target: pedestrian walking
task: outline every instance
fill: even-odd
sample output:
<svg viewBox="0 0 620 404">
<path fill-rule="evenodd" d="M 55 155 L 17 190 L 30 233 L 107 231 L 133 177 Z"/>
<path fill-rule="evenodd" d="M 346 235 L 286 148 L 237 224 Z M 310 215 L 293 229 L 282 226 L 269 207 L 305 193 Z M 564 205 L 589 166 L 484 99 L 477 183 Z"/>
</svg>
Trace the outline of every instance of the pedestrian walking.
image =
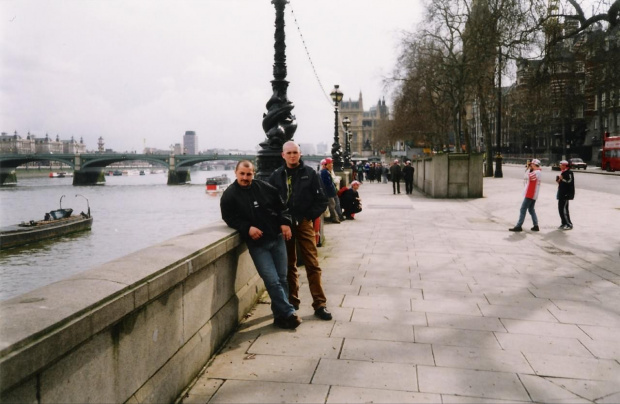
<svg viewBox="0 0 620 404">
<path fill-rule="evenodd" d="M 300 325 L 302 321 L 288 298 L 289 291 L 287 279 L 287 257 L 285 241 L 292 239 L 291 218 L 283 201 L 277 189 L 264 181 L 254 179 L 254 166 L 249 160 L 241 160 L 235 168 L 236 181 L 222 193 L 220 204 L 222 218 L 228 226 L 238 231 L 240 236 L 246 243 L 251 257 L 259 275 L 263 280 L 271 301 L 271 308 L 274 318 L 274 325 L 286 329 L 293 329 Z"/>
<path fill-rule="evenodd" d="M 539 231 L 538 220 L 535 210 L 535 205 L 539 192 L 541 181 L 541 162 L 537 159 L 533 159 L 530 164 L 530 168 L 526 172 L 524 180 L 525 184 L 524 195 L 524 199 L 521 206 L 519 219 L 517 223 L 514 227 L 509 229 L 509 231 L 517 232 L 521 232 L 526 213 L 527 211 L 531 215 L 533 223 L 532 231 Z"/>
<path fill-rule="evenodd" d="M 574 174 L 570 168 L 569 162 L 563 159 L 560 163 L 561 174 L 555 177 L 558 184 L 557 198 L 558 202 L 558 209 L 561 221 L 561 225 L 558 229 L 565 230 L 573 230 L 573 224 L 570 218 L 569 207 L 569 201 L 574 199 L 575 191 Z"/>
<path fill-rule="evenodd" d="M 300 285 L 297 264 L 297 245 L 302 255 L 311 295 L 313 300 L 314 315 L 323 320 L 332 320 L 332 315 L 326 308 L 327 300 L 323 288 L 314 231 L 313 221 L 325 211 L 328 203 L 318 173 L 303 163 L 299 146 L 294 141 L 289 141 L 283 144 L 282 156 L 285 163 L 273 172 L 269 179 L 269 183 L 276 187 L 285 201 L 292 218 L 292 238 L 286 241 L 286 246 L 288 258 L 288 271 L 289 301 L 297 310 L 301 302 L 299 296 L 299 289 Z"/>
<path fill-rule="evenodd" d="M 413 188 L 414 168 L 411 164 L 411 161 L 408 160 L 402 170 L 403 176 L 405 182 L 406 192 L 408 194 L 412 194 Z"/>
<path fill-rule="evenodd" d="M 364 167 L 360 161 L 357 166 L 357 176 L 358 176 L 357 180 L 361 182 L 359 183 L 363 183 L 364 179 Z"/>
<path fill-rule="evenodd" d="M 399 162 L 396 158 L 390 168 L 390 176 L 393 186 L 393 194 L 397 194 L 396 193 L 400 194 L 400 182 L 402 173 L 401 168 L 399 164 Z"/>
</svg>

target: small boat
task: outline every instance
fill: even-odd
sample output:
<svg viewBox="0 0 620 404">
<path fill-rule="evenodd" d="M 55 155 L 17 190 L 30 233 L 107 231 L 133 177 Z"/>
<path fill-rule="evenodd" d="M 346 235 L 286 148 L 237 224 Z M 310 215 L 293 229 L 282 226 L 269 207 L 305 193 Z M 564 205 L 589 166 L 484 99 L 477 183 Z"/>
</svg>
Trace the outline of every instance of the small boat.
<svg viewBox="0 0 620 404">
<path fill-rule="evenodd" d="M 52 178 L 58 178 L 73 177 L 73 175 L 74 174 L 62 171 L 60 172 L 50 172 L 49 177 Z"/>
<path fill-rule="evenodd" d="M 87 201 L 88 209 L 87 213 L 82 212 L 78 215 L 72 215 L 74 209 L 68 208 L 62 208 L 62 202 L 64 195 L 60 198 L 60 208 L 46 213 L 43 220 L 38 221 L 32 220 L 15 225 L 0 228 L 0 250 L 3 250 L 74 233 L 91 229 L 93 220 L 90 211 L 88 200 L 84 197 Z"/>
<path fill-rule="evenodd" d="M 206 179 L 206 192 L 216 192 L 221 191 L 227 187 L 230 183 L 230 180 L 226 174 L 219 175 L 221 176 L 211 177 Z"/>
<path fill-rule="evenodd" d="M 114 170 L 112 174 L 114 176 L 122 176 L 123 174 L 123 172 L 119 170 Z"/>
</svg>

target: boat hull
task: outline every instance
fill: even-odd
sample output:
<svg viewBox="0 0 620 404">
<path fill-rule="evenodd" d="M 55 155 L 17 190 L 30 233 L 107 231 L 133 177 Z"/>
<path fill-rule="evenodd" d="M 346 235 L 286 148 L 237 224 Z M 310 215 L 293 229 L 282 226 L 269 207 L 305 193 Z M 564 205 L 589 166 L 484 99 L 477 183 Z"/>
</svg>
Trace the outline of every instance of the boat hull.
<svg viewBox="0 0 620 404">
<path fill-rule="evenodd" d="M 93 220 L 93 217 L 87 217 L 81 215 L 77 216 L 71 216 L 67 218 L 45 222 L 38 222 L 34 225 L 24 227 L 16 225 L 0 229 L 0 250 L 3 250 L 37 242 L 91 229 Z"/>
</svg>

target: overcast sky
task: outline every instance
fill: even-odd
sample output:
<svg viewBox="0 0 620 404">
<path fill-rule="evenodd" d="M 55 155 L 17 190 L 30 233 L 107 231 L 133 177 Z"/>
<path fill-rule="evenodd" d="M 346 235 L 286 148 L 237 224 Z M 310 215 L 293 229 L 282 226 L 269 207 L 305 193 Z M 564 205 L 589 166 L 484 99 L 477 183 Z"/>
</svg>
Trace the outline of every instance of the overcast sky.
<svg viewBox="0 0 620 404">
<path fill-rule="evenodd" d="M 106 147 L 119 151 L 142 151 L 144 146 L 166 149 L 173 143 L 181 143 L 185 130 L 194 130 L 198 135 L 200 148 L 229 148 L 254 149 L 265 137 L 261 124 L 266 103 L 271 95 L 275 10 L 270 0 L 32 0 L 1 0 L 0 9 L 0 131 L 26 136 L 28 131 L 39 137 L 60 135 L 63 139 L 83 137 L 88 149 L 95 149 L 98 137 L 103 136 Z M 327 95 L 337 83 L 347 99 L 357 100 L 362 90 L 366 110 L 384 96 L 382 79 L 393 70 L 403 29 L 411 32 L 422 17 L 421 0 L 291 0 L 285 12 L 289 98 L 294 104 L 298 127 L 294 140 L 303 143 L 333 142 L 334 125 L 333 106 L 317 82 L 293 17 L 297 20 L 320 80 Z M 388 105 L 392 99 L 385 93 Z"/>
</svg>

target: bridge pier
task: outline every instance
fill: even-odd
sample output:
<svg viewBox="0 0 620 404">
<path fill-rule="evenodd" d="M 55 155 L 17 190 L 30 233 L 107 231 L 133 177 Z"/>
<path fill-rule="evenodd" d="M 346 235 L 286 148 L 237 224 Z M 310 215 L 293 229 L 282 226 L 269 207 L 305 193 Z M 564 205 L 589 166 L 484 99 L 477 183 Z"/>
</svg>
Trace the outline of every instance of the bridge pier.
<svg viewBox="0 0 620 404">
<path fill-rule="evenodd" d="M 6 171 L 2 170 L 1 172 L 0 170 L 0 186 L 9 185 L 13 185 L 17 183 L 17 179 L 15 171 Z"/>
<path fill-rule="evenodd" d="M 106 182 L 103 168 L 87 168 L 89 169 L 77 170 L 74 171 L 73 184 L 74 186 L 95 185 L 102 185 Z"/>
<path fill-rule="evenodd" d="M 167 185 L 180 185 L 185 184 L 191 181 L 191 177 L 189 169 L 185 170 L 174 170 L 170 169 L 168 172 L 168 180 Z"/>
</svg>

